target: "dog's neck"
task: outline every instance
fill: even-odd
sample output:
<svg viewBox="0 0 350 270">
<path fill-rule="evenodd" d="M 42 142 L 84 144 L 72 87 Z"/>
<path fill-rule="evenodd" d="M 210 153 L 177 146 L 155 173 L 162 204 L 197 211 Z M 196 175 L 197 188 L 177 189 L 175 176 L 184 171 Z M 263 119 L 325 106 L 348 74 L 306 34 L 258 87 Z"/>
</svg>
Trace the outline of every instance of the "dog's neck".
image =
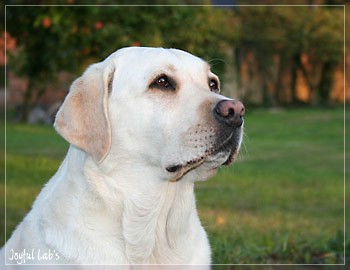
<svg viewBox="0 0 350 270">
<path fill-rule="evenodd" d="M 192 254 L 184 252 L 184 246 L 188 240 L 189 235 L 194 236 L 198 234 L 192 224 L 196 224 L 198 218 L 195 206 L 193 187 L 193 182 L 183 182 L 173 183 L 159 178 L 158 168 L 142 166 L 142 172 L 137 169 L 133 163 L 128 163 L 124 164 L 117 164 L 115 168 L 106 173 L 99 171 L 97 173 L 104 176 L 104 187 L 101 187 L 100 183 L 90 183 L 99 193 L 101 200 L 110 200 L 105 202 L 105 207 L 114 206 L 111 212 L 118 213 L 118 219 L 120 223 L 125 249 L 128 259 L 135 263 L 174 263 L 172 259 L 177 258 L 181 262 L 187 261 Z M 91 173 L 95 175 L 97 167 L 87 165 L 85 169 L 87 174 Z M 158 261 L 154 258 L 162 258 L 164 261 Z M 96 179 L 96 174 L 94 177 L 88 179 Z M 184 257 L 179 257 L 182 253 Z"/>
<path fill-rule="evenodd" d="M 70 185 L 60 190 L 70 193 L 65 195 L 75 209 L 81 209 L 81 212 L 90 213 L 84 217 L 84 224 L 73 224 L 72 230 L 79 230 L 79 235 L 83 235 L 85 230 L 93 230 L 97 232 L 99 237 L 94 239 L 83 239 L 87 241 L 94 241 L 89 246 L 94 246 L 102 252 L 103 250 L 102 244 L 105 236 L 110 235 L 109 241 L 116 241 L 116 246 L 125 248 L 124 253 L 126 262 L 141 263 L 177 263 L 172 260 L 176 257 L 180 262 L 189 261 L 192 255 L 189 251 L 194 249 L 195 242 L 202 232 L 196 209 L 193 188 L 193 183 L 185 182 L 170 182 L 157 179 L 153 169 L 144 169 L 142 173 L 133 173 L 135 169 L 131 170 L 126 166 L 121 166 L 108 172 L 79 150 L 71 147 L 64 163 L 65 169 L 57 171 L 62 185 Z M 85 179 L 85 182 L 75 183 L 71 177 L 78 174 L 84 176 L 75 179 Z M 66 222 L 72 222 L 75 216 L 65 217 Z M 73 164 L 68 161 L 72 158 L 81 162 Z M 59 175 L 63 170 L 67 175 Z"/>
</svg>

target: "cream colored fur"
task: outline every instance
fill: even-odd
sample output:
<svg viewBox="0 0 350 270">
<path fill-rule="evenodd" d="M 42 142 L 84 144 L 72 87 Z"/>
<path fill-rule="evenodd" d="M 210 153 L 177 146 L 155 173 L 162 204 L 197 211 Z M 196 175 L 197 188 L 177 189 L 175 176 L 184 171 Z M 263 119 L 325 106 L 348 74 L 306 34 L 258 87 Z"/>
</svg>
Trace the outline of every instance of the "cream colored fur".
<svg viewBox="0 0 350 270">
<path fill-rule="evenodd" d="M 208 179 L 227 158 L 227 154 L 206 155 L 196 166 L 174 172 L 167 171 L 165 167 L 199 157 L 214 142 L 204 139 L 204 135 L 216 136 L 217 132 L 213 127 L 212 108 L 219 100 L 228 99 L 208 89 L 208 77 L 216 78 L 204 61 L 181 50 L 154 48 L 126 48 L 116 52 L 102 62 L 89 67 L 85 73 L 72 84 L 70 91 L 56 117 L 55 128 L 71 145 L 66 157 L 57 172 L 44 187 L 34 203 L 32 209 L 15 230 L 0 255 L 9 264 L 87 264 L 119 265 L 142 264 L 183 264 L 195 268 L 198 264 L 205 269 L 211 266 L 211 253 L 208 239 L 197 214 L 193 189 L 195 181 Z M 177 82 L 176 92 L 150 88 L 152 82 L 159 74 L 170 74 Z M 21 261 L 19 253 L 27 256 Z M 16 253 L 18 260 L 13 258 Z"/>
</svg>

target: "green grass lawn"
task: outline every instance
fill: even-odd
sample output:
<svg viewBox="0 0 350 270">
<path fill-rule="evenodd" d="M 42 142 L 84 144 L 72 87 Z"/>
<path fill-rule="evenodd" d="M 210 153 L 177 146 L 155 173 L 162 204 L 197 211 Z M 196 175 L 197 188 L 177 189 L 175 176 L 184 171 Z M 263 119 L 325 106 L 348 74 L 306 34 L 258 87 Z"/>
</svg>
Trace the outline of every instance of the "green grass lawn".
<svg viewBox="0 0 350 270">
<path fill-rule="evenodd" d="M 221 168 L 215 178 L 196 184 L 197 205 L 202 222 L 209 236 L 213 252 L 214 264 L 344 264 L 344 142 L 343 109 L 306 109 L 271 112 L 267 110 L 258 110 L 248 111 L 245 118 L 245 135 L 244 145 L 238 160 L 233 166 Z M 43 185 L 56 171 L 68 148 L 68 144 L 56 134 L 52 127 L 15 124 L 7 123 L 7 153 L 6 158 L 7 178 L 6 197 L 7 207 L 7 237 L 30 208 L 33 201 Z M 0 188 L 4 191 L 6 187 L 2 181 Z M 346 244 L 348 251 L 350 245 L 348 240 Z M 5 220 L 2 212 L 1 219 Z"/>
</svg>

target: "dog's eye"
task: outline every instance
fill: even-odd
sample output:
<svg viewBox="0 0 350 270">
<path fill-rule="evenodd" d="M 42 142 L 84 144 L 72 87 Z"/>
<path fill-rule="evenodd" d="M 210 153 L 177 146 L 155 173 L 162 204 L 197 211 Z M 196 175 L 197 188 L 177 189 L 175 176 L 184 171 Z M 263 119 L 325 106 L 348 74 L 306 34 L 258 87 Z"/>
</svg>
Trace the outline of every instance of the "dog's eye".
<svg viewBox="0 0 350 270">
<path fill-rule="evenodd" d="M 163 90 L 175 90 L 175 83 L 172 79 L 165 75 L 161 75 L 154 80 L 151 85 L 151 88 L 157 88 Z"/>
<path fill-rule="evenodd" d="M 213 79 L 209 80 L 209 85 L 210 91 L 211 91 L 215 93 L 219 93 L 220 92 L 219 88 L 219 84 L 217 80 L 216 79 Z"/>
</svg>

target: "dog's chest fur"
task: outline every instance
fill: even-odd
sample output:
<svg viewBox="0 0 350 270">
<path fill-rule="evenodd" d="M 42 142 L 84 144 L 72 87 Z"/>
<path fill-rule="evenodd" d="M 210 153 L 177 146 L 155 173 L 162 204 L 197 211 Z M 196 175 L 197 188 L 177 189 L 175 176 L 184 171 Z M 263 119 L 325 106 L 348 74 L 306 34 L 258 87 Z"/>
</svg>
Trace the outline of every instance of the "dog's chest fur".
<svg viewBox="0 0 350 270">
<path fill-rule="evenodd" d="M 193 230 L 193 223 L 196 224 L 197 215 L 194 206 L 193 190 L 190 186 L 170 183 L 168 183 L 159 189 L 147 192 L 132 200 L 125 201 L 124 211 L 122 215 L 122 230 L 125 241 L 126 253 L 130 260 L 136 263 L 141 263 L 147 261 L 150 263 L 179 263 L 191 260 L 191 251 L 196 244 L 193 242 L 197 237 L 199 233 Z"/>
<path fill-rule="evenodd" d="M 62 164 L 67 175 L 61 175 L 59 170 L 40 195 L 38 201 L 47 200 L 45 204 L 41 202 L 36 205 L 45 206 L 38 218 L 42 224 L 42 232 L 45 244 L 50 247 L 60 249 L 62 259 L 65 263 L 112 264 L 178 264 L 187 263 L 210 264 L 210 251 L 206 235 L 200 223 L 196 209 L 192 183 L 179 182 L 175 183 L 168 182 L 159 184 L 139 185 L 136 189 L 133 183 L 132 176 L 128 175 L 127 181 L 123 184 L 123 174 L 117 172 L 121 185 L 114 184 L 118 182 L 117 176 L 105 176 L 86 165 L 84 170 L 73 170 L 66 167 L 69 162 Z M 57 204 L 50 195 L 53 188 L 57 197 L 65 196 L 66 200 L 57 209 Z M 139 179 L 134 182 L 147 181 L 147 179 Z M 88 181 L 93 178 L 94 184 Z M 47 224 L 55 219 L 55 223 Z M 85 177 L 87 181 L 81 181 Z M 78 178 L 80 182 L 76 182 Z"/>
</svg>

